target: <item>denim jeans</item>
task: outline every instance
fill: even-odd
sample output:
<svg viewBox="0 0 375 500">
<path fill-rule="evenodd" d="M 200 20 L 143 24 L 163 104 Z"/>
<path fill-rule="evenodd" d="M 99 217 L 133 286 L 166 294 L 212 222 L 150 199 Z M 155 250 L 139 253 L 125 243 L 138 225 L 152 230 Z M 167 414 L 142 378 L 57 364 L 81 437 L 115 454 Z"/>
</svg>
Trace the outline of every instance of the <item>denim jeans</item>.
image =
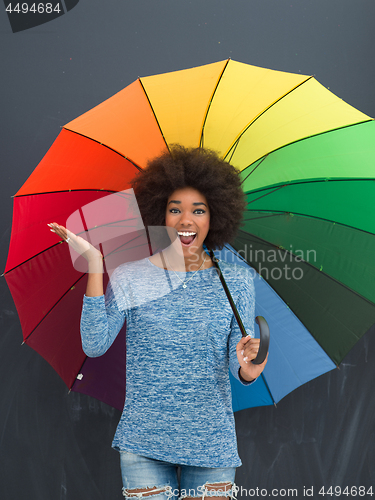
<svg viewBox="0 0 375 500">
<path fill-rule="evenodd" d="M 236 468 L 213 468 L 179 465 L 148 458 L 125 451 L 120 451 L 121 470 L 123 483 L 123 495 L 127 498 L 143 498 L 151 500 L 177 500 L 186 497 L 201 497 L 214 500 L 219 496 L 234 498 L 235 485 L 234 481 Z M 134 493 L 130 490 L 148 488 L 156 490 L 151 494 Z M 232 487 L 215 487 L 215 483 L 231 483 Z"/>
</svg>

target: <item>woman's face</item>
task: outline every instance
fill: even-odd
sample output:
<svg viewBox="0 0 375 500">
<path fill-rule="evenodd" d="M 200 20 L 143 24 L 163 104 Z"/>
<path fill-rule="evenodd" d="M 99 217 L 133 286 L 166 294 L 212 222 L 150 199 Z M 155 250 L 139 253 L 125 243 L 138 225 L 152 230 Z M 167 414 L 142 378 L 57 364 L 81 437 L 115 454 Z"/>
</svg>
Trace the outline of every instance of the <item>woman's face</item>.
<svg viewBox="0 0 375 500">
<path fill-rule="evenodd" d="M 168 199 L 166 210 L 165 225 L 174 228 L 178 232 L 185 259 L 191 257 L 195 254 L 201 257 L 204 242 L 209 230 L 210 220 L 210 213 L 207 201 L 204 195 L 195 189 L 190 187 L 186 187 L 174 191 Z"/>
</svg>

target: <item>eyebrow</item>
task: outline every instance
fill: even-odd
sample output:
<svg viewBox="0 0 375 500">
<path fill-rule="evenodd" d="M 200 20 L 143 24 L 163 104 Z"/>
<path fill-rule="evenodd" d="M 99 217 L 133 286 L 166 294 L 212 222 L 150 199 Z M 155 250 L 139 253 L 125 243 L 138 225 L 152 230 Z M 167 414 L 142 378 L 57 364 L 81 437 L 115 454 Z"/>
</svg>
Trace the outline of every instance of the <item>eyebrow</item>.
<svg viewBox="0 0 375 500">
<path fill-rule="evenodd" d="M 194 202 L 193 205 L 196 206 L 203 205 L 207 207 L 207 205 L 205 203 L 201 202 Z M 172 203 L 179 204 L 181 204 L 181 201 L 177 200 L 170 200 L 170 203 L 169 201 L 168 205 Z"/>
</svg>

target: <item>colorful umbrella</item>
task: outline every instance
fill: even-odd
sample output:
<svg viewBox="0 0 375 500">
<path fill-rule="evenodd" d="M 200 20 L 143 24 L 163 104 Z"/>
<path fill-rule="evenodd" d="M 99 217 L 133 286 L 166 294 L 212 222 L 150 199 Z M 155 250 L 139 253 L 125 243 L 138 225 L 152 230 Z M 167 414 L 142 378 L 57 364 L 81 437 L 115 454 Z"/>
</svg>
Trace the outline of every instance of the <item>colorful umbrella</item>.
<svg viewBox="0 0 375 500">
<path fill-rule="evenodd" d="M 124 397 L 124 364 L 125 332 L 121 332 L 111 349 L 101 358 L 86 359 L 80 345 L 79 320 L 86 275 L 73 268 L 67 244 L 56 243 L 56 236 L 46 230 L 46 223 L 53 221 L 65 225 L 69 216 L 84 206 L 108 195 L 129 189 L 129 180 L 152 158 L 165 151 L 172 143 L 213 149 L 240 170 L 248 204 L 243 227 L 234 245 L 226 250 L 227 258 L 242 259 L 256 270 L 257 314 L 265 317 L 270 325 L 271 339 L 269 361 L 261 379 L 248 388 L 233 381 L 233 410 L 275 403 L 296 387 L 337 366 L 350 349 L 375 321 L 374 263 L 373 259 L 375 224 L 373 201 L 375 190 L 375 124 L 372 119 L 345 103 L 322 86 L 312 77 L 260 68 L 229 60 L 191 69 L 139 79 L 106 101 L 66 125 L 48 152 L 15 197 L 12 235 L 5 275 L 18 310 L 25 342 L 39 352 L 53 367 L 71 389 L 89 394 L 121 409 Z M 112 361 L 118 356 L 123 359 L 122 363 Z"/>
</svg>

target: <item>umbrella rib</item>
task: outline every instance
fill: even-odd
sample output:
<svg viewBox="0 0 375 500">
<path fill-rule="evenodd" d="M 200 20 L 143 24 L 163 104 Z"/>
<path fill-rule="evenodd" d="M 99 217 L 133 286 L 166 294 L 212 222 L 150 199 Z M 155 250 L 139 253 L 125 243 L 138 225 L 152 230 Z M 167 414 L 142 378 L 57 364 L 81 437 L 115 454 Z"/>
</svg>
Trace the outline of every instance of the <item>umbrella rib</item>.
<svg viewBox="0 0 375 500">
<path fill-rule="evenodd" d="M 238 143 L 243 135 L 260 117 L 285 97 L 295 90 L 314 77 L 312 76 L 311 76 L 291 89 L 268 106 L 260 113 L 249 123 L 244 128 L 237 137 L 224 155 L 224 160 L 228 156 L 231 151 Z"/>
<path fill-rule="evenodd" d="M 106 193 L 117 194 L 121 193 L 121 192 L 109 190 L 107 189 L 97 189 L 93 188 L 91 189 L 84 188 L 80 189 L 71 189 L 52 191 L 40 192 L 21 194 L 23 195 L 13 195 L 12 198 L 18 198 L 30 196 L 39 196 L 47 194 L 67 193 L 70 192 L 101 192 Z"/>
<path fill-rule="evenodd" d="M 81 277 L 79 277 L 67 291 L 61 295 L 61 296 L 50 309 L 43 317 L 28 335 L 25 339 L 23 343 L 27 343 L 26 342 L 35 331 L 38 327 L 50 313 L 59 303 L 76 285 L 85 275 L 87 273 L 83 273 Z"/>
<path fill-rule="evenodd" d="M 169 152 L 170 150 L 168 144 L 163 133 L 162 129 L 158 120 L 155 112 L 148 95 L 142 82 L 141 78 L 138 79 L 138 80 L 146 97 L 150 107 L 153 114 L 158 127 L 164 142 L 168 150 Z"/>
<path fill-rule="evenodd" d="M 267 215 L 254 217 L 244 218 L 243 219 L 244 222 L 254 221 L 255 220 L 264 219 L 272 217 L 277 217 L 283 215 L 292 215 L 290 214 L 292 213 L 283 211 L 278 212 L 270 213 L 265 210 L 264 211 L 260 210 L 249 210 L 249 212 L 262 212 L 267 213 Z"/>
<path fill-rule="evenodd" d="M 281 189 L 282 188 L 287 186 L 288 185 L 284 184 L 277 187 L 271 191 L 262 195 L 255 199 L 247 203 L 248 206 L 257 201 Z M 261 189 L 260 191 L 262 191 Z M 255 190 L 254 192 L 256 192 Z"/>
<path fill-rule="evenodd" d="M 121 223 L 127 222 L 136 221 L 140 220 L 137 218 L 130 218 L 128 219 L 122 219 L 107 223 L 106 224 L 104 223 L 91 228 L 86 227 L 86 221 L 84 222 L 85 226 L 84 230 L 81 231 L 76 233 L 76 235 L 79 235 L 97 230 L 103 228 L 133 228 L 137 226 L 128 226 Z M 82 220 L 84 220 L 83 218 L 82 216 Z"/>
<path fill-rule="evenodd" d="M 122 245 L 115 250 L 112 251 L 108 253 L 108 256 L 111 256 L 116 254 L 122 252 L 124 248 L 128 243 L 133 242 L 137 239 L 137 237 L 132 240 L 131 240 L 125 244 Z M 144 244 L 142 244 L 132 247 L 133 250 L 137 248 L 140 248 L 144 246 Z M 126 251 L 126 248 L 125 249 Z"/>
<path fill-rule="evenodd" d="M 361 125 L 375 120 L 373 119 L 367 119 L 369 120 L 364 120 L 360 122 L 350 124 L 338 127 L 328 130 L 320 132 L 310 136 L 304 137 L 283 145 L 273 150 L 268 152 L 265 156 L 261 157 L 262 161 L 268 157 L 271 154 L 284 148 L 292 145 L 293 144 L 323 135 L 347 128 Z M 244 172 L 253 165 L 261 159 L 257 157 L 257 159 L 243 169 L 241 172 Z M 253 173 L 254 169 L 246 178 Z M 230 152 L 228 151 L 227 155 Z M 232 159 L 233 153 L 231 157 Z"/>
<path fill-rule="evenodd" d="M 257 189 L 246 191 L 245 194 L 251 194 L 261 192 L 272 188 L 276 188 L 270 193 L 267 193 L 260 197 L 266 196 L 272 193 L 276 190 L 284 187 L 298 185 L 303 184 L 325 182 L 344 182 L 367 181 L 375 181 L 375 177 L 373 178 L 369 177 L 345 178 L 335 178 L 331 177 L 329 178 L 320 178 L 300 180 L 291 181 L 286 184 L 284 183 L 277 184 L 265 186 Z"/>
<path fill-rule="evenodd" d="M 119 252 L 121 252 L 124 247 L 130 243 L 134 242 L 135 241 L 139 238 L 140 238 L 140 235 L 137 235 L 132 239 L 127 242 L 122 244 L 118 247 L 107 254 L 105 258 L 105 260 L 108 256 L 116 254 Z M 135 246 L 137 247 L 132 247 L 132 249 L 144 246 L 142 244 L 140 245 Z"/>
<path fill-rule="evenodd" d="M 55 244 L 48 247 L 37 253 L 31 257 L 22 262 L 18 264 L 14 267 L 5 272 L 3 275 L 6 275 L 13 271 L 19 267 L 30 261 L 35 258 L 47 251 L 61 244 L 66 242 L 62 240 Z"/>
<path fill-rule="evenodd" d="M 69 388 L 69 390 L 68 394 L 70 394 L 76 382 L 78 374 L 80 374 L 88 358 L 87 354 L 86 356 L 80 367 L 74 380 Z"/>
<path fill-rule="evenodd" d="M 246 176 L 242 181 L 241 179 L 241 184 L 243 184 L 248 178 L 262 163 L 268 156 L 268 154 L 267 153 L 253 169 L 250 173 L 246 175 Z M 231 160 L 236 148 L 235 148 L 231 157 L 229 161 L 231 161 Z M 245 170 L 249 167 L 247 167 L 243 170 Z M 254 165 L 254 163 L 251 164 Z M 259 161 L 258 159 L 257 161 Z"/>
<path fill-rule="evenodd" d="M 233 149 L 229 159 L 227 161 L 230 163 L 233 157 L 233 155 L 234 155 L 239 143 L 239 141 L 236 141 L 235 145 Z"/>
<path fill-rule="evenodd" d="M 1 275 L 2 276 L 8 274 L 19 267 L 39 256 L 44 253 L 50 250 L 56 246 L 60 244 L 65 243 L 66 242 L 62 240 L 46 248 L 41 251 L 30 257 L 24 261 L 18 264 Z M 106 226 L 114 227 L 113 224 L 116 224 L 121 221 L 115 221 L 117 222 L 110 223 Z M 93 229 L 97 229 L 101 227 L 107 227 L 103 224 L 94 228 Z M 77 232 L 77 236 L 86 232 L 85 230 L 78 233 Z M 133 241 L 139 237 L 139 235 L 132 240 L 128 240 L 130 241 L 125 244 L 131 243 L 129 242 Z M 119 249 L 115 250 L 114 250 L 107 255 L 110 255 L 113 253 L 118 251 Z M 87 230 L 89 231 L 92 229 Z"/>
<path fill-rule="evenodd" d="M 373 236 L 375 236 L 372 232 L 334 220 L 307 214 L 296 212 L 289 212 L 283 211 L 277 212 L 276 209 L 273 213 L 269 213 L 269 211 L 265 210 L 253 210 L 249 209 L 248 212 L 264 212 L 270 214 L 263 217 L 257 217 L 246 219 L 242 219 L 246 222 L 254 220 L 261 219 L 274 216 L 287 215 L 305 217 L 309 218 L 328 222 L 333 223 L 337 225 L 358 231 Z"/>
<path fill-rule="evenodd" d="M 263 371 L 261 374 L 261 378 L 262 378 L 266 388 L 272 400 L 275 407 L 277 407 L 275 399 L 274 399 L 268 384 L 264 376 L 264 375 Z"/>
<path fill-rule="evenodd" d="M 201 135 L 199 143 L 200 144 L 199 148 L 204 148 L 204 130 L 205 126 L 211 106 L 213 100 L 221 80 L 226 69 L 229 63 L 230 59 L 228 59 L 219 77 L 210 99 L 208 103 L 207 109 L 205 114 L 201 131 Z"/>
<path fill-rule="evenodd" d="M 132 165 L 140 171 L 144 170 L 132 160 L 128 157 L 105 144 L 101 143 L 101 142 L 83 134 L 70 129 L 64 129 L 70 132 L 86 138 L 90 140 L 91 141 L 95 142 L 101 146 L 106 148 L 110 150 L 129 161 Z M 66 127 L 61 127 L 64 128 Z"/>
</svg>

